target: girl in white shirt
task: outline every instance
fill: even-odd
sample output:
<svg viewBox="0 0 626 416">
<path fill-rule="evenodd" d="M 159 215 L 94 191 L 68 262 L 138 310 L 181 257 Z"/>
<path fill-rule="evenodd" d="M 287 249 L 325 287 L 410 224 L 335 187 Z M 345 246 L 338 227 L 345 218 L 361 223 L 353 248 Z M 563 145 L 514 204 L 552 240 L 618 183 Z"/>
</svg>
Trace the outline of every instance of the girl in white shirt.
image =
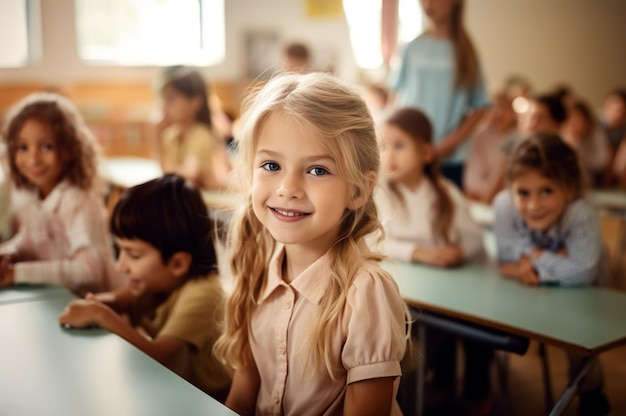
<svg viewBox="0 0 626 416">
<path fill-rule="evenodd" d="M 60 284 L 80 295 L 90 291 L 98 292 L 113 288 L 119 282 L 114 268 L 112 247 L 107 225 L 107 215 L 101 190 L 97 184 L 97 142 L 73 104 L 62 96 L 51 93 L 34 93 L 16 104 L 9 112 L 2 137 L 7 146 L 11 181 L 15 191 L 12 196 L 19 228 L 16 235 L 0 246 L 0 287 L 21 283 L 34 284 Z"/>
<path fill-rule="evenodd" d="M 432 139 L 432 129 L 430 121 L 423 112 L 415 108 L 406 107 L 396 111 L 387 119 L 382 128 L 380 138 L 382 190 L 377 196 L 377 202 L 382 212 L 386 235 L 387 254 L 392 258 L 443 267 L 456 266 L 464 260 L 481 256 L 483 252 L 481 228 L 471 218 L 467 201 L 458 188 L 452 182 L 440 176 Z"/>
<path fill-rule="evenodd" d="M 459 189 L 451 182 L 439 174 L 432 138 L 432 128 L 428 117 L 417 108 L 405 107 L 393 112 L 383 125 L 379 142 L 381 152 L 382 190 L 377 196 L 377 203 L 383 212 L 387 254 L 392 258 L 440 267 L 453 267 L 466 260 L 483 257 L 482 230 L 471 218 L 467 202 Z M 445 331 L 429 328 L 426 338 L 425 350 L 427 367 L 433 371 L 433 390 L 441 400 L 435 402 L 437 413 L 456 413 L 458 409 L 443 407 L 452 402 L 455 378 L 454 356 L 456 343 L 454 337 Z M 471 414 L 481 414 L 483 408 L 489 409 L 489 367 L 492 351 L 479 344 L 464 339 L 464 348 L 466 365 L 464 394 L 470 406 L 479 407 L 478 411 L 470 411 Z M 403 377 L 398 398 L 404 414 L 413 414 L 413 391 L 410 385 L 411 377 Z M 413 363 L 403 362 L 403 372 L 407 372 Z M 419 316 L 419 311 L 413 310 L 415 318 Z"/>
</svg>

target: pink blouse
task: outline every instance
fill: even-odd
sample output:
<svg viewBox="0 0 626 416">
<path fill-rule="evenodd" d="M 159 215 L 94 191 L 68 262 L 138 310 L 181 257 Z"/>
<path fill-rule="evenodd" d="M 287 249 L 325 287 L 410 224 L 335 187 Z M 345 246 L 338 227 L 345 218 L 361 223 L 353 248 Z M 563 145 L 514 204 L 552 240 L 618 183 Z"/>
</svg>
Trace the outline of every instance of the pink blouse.
<svg viewBox="0 0 626 416">
<path fill-rule="evenodd" d="M 79 294 L 83 294 L 87 291 L 99 292 L 109 290 L 118 285 L 118 277 L 114 267 L 114 260 L 111 237 L 108 232 L 107 215 L 103 200 L 99 196 L 86 192 L 63 181 L 42 201 L 35 192 L 21 191 L 13 193 L 14 207 L 19 224 L 19 229 L 16 235 L 0 246 L 0 254 L 11 254 L 15 261 L 15 282 L 33 284 L 59 284 Z"/>
<path fill-rule="evenodd" d="M 395 400 L 401 374 L 400 363 L 406 346 L 404 306 L 396 284 L 392 277 L 373 262 L 364 263 L 348 291 L 346 306 L 330 341 L 333 365 L 340 370 L 333 383 L 324 366 L 314 367 L 312 360 L 307 361 L 307 347 L 311 341 L 311 331 L 319 313 L 319 304 L 329 280 L 329 255 L 324 255 L 288 284 L 281 278 L 281 267 L 284 256 L 284 247 L 280 244 L 270 264 L 267 284 L 251 319 L 251 349 L 261 380 L 255 413 L 265 415 L 342 415 L 347 384 L 373 378 L 394 377 L 394 400 L 390 411 L 392 415 L 402 414 Z"/>
</svg>

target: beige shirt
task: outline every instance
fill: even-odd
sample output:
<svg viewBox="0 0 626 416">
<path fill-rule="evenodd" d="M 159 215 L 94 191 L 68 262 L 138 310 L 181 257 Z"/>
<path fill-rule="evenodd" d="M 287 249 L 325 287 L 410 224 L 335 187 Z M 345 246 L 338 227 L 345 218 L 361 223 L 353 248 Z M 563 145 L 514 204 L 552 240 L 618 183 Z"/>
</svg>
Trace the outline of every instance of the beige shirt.
<svg viewBox="0 0 626 416">
<path fill-rule="evenodd" d="M 196 123 L 183 134 L 177 125 L 173 125 L 164 130 L 161 143 L 162 163 L 162 168 L 165 173 L 177 173 L 184 177 L 197 186 L 204 189 L 217 189 L 222 187 L 227 183 L 230 170 L 229 162 L 225 144 L 218 139 L 208 127 L 200 123 Z"/>
<path fill-rule="evenodd" d="M 406 346 L 404 306 L 396 284 L 392 277 L 373 262 L 365 263 L 358 272 L 353 283 L 348 290 L 347 303 L 330 343 L 333 352 L 332 361 L 335 367 L 341 369 L 333 383 L 324 367 L 314 368 L 312 363 L 307 364 L 306 360 L 311 331 L 319 313 L 319 304 L 329 280 L 329 255 L 324 255 L 288 284 L 280 277 L 284 255 L 284 247 L 280 244 L 270 264 L 267 284 L 252 315 L 250 345 L 261 379 L 256 410 L 257 415 L 342 415 L 347 384 L 369 379 L 385 377 L 396 377 L 394 384 L 394 398 L 396 394 L 401 374 L 400 363 Z M 400 415 L 401 411 L 394 399 L 391 415 Z"/>
<path fill-rule="evenodd" d="M 386 232 L 385 251 L 390 257 L 405 261 L 411 261 L 413 250 L 417 247 L 432 247 L 443 243 L 434 236 L 432 229 L 432 221 L 434 214 L 434 206 L 437 196 L 430 180 L 425 178 L 414 192 L 405 187 L 399 187 L 406 209 L 402 206 L 400 201 L 385 187 L 381 187 L 376 193 L 376 202 L 381 212 L 381 218 Z M 450 235 L 451 243 L 460 245 L 465 259 L 478 258 L 484 254 L 483 245 L 483 233 L 481 228 L 471 217 L 467 200 L 456 186 L 445 179 L 444 184 L 453 202 L 455 210 Z"/>
<path fill-rule="evenodd" d="M 156 318 L 154 322 L 158 336 L 171 336 L 184 341 L 192 346 L 189 356 L 189 367 L 192 373 L 190 382 L 209 394 L 223 391 L 229 387 L 231 379 L 224 367 L 215 359 L 212 353 L 212 349 L 223 328 L 225 295 L 222 289 L 220 280 L 217 275 L 211 275 L 207 277 L 188 280 L 172 294 L 168 298 L 157 310 Z"/>
<path fill-rule="evenodd" d="M 17 261 L 15 265 L 15 282 L 33 284 L 59 284 L 82 295 L 87 291 L 98 292 L 111 290 L 119 284 L 119 278 L 114 268 L 114 258 L 111 239 L 108 230 L 107 215 L 103 200 L 99 195 L 88 193 L 62 180 L 45 199 L 41 200 L 35 192 L 18 190 L 12 194 L 13 207 L 19 223 L 19 229 L 16 235 L 0 246 L 0 253 L 4 254 L 11 253 Z"/>
</svg>

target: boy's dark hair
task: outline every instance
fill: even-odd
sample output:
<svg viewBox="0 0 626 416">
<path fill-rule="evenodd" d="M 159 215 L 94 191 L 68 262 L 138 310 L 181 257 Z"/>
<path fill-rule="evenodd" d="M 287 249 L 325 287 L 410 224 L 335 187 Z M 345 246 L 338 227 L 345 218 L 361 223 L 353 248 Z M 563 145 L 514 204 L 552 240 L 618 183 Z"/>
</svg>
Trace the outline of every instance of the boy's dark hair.
<svg viewBox="0 0 626 416">
<path fill-rule="evenodd" d="M 204 276 L 212 272 L 217 272 L 217 260 L 212 240 L 213 232 L 212 222 L 208 215 L 207 209 L 198 190 L 185 182 L 184 178 L 175 174 L 167 174 L 161 177 L 130 188 L 124 193 L 116 205 L 111 216 L 110 227 L 112 234 L 119 238 L 133 239 L 134 238 L 145 241 L 159 250 L 164 263 L 174 254 L 181 251 L 190 253 L 192 257 L 188 277 Z"/>
<path fill-rule="evenodd" d="M 292 58 L 304 60 L 309 60 L 310 56 L 310 52 L 308 46 L 303 43 L 295 42 L 290 44 L 285 47 L 285 55 Z"/>
<path fill-rule="evenodd" d="M 576 152 L 556 134 L 545 132 L 538 132 L 532 134 L 518 145 L 513 152 L 508 166 L 506 176 L 507 180 L 510 184 L 519 174 L 529 170 L 536 170 L 542 175 L 573 190 L 577 198 L 584 192 L 584 178 L 579 159 Z"/>
<path fill-rule="evenodd" d="M 567 110 L 564 104 L 561 96 L 556 94 L 540 94 L 533 97 L 533 100 L 543 105 L 547 108 L 551 118 L 559 124 L 563 123 L 567 117 Z"/>
</svg>

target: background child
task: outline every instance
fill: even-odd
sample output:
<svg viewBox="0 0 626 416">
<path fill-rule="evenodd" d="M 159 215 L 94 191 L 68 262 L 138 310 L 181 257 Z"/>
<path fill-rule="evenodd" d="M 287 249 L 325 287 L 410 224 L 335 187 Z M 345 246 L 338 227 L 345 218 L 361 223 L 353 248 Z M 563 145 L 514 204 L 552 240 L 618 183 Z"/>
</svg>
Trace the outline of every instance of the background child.
<svg viewBox="0 0 626 416">
<path fill-rule="evenodd" d="M 106 225 L 106 211 L 97 178 L 97 143 L 72 103 L 62 96 L 51 93 L 34 93 L 16 104 L 8 113 L 2 137 L 8 149 L 10 179 L 16 191 L 11 195 L 19 229 L 16 235 L 0 246 L 0 287 L 20 283 L 38 284 L 45 283 L 62 285 L 80 295 L 88 291 L 108 290 L 118 284 L 113 264 L 113 253 Z"/>
<path fill-rule="evenodd" d="M 236 368 L 231 391 L 225 404 L 240 414 L 401 414 L 395 399 L 400 373 L 400 363 L 405 347 L 405 308 L 393 278 L 378 266 L 381 256 L 368 250 L 364 237 L 381 229 L 372 195 L 376 181 L 379 159 L 373 123 L 366 105 L 359 95 L 329 75 L 312 73 L 305 75 L 287 74 L 273 79 L 246 105 L 239 145 L 241 164 L 238 169 L 250 193 L 232 225 L 230 251 L 235 287 L 227 305 L 227 323 L 225 335 L 218 342 L 217 353 Z"/>
<path fill-rule="evenodd" d="M 472 220 L 466 200 L 455 184 L 440 176 L 435 152 L 432 142 L 432 128 L 429 120 L 423 112 L 414 108 L 402 108 L 392 113 L 383 125 L 380 138 L 383 184 L 382 192 L 377 195 L 377 202 L 384 214 L 387 254 L 393 258 L 441 267 L 455 266 L 468 259 L 479 259 L 483 253 L 481 228 Z M 434 388 L 429 393 L 430 399 L 436 395 L 441 399 L 433 399 L 430 407 L 449 405 L 455 382 L 454 362 L 456 342 L 453 337 L 442 331 L 429 329 L 427 337 L 426 354 L 427 365 L 434 370 Z M 466 340 L 464 346 L 466 361 L 466 380 L 465 395 L 468 400 L 479 402 L 485 399 L 489 392 L 489 367 L 491 351 Z M 413 391 L 408 378 L 404 378 L 400 398 L 404 413 L 412 414 Z M 403 363 L 404 368 L 410 368 L 411 363 Z"/>
<path fill-rule="evenodd" d="M 60 323 L 74 327 L 99 326 L 117 334 L 217 399 L 224 401 L 231 380 L 225 369 L 213 357 L 212 348 L 221 331 L 224 311 L 224 296 L 218 274 L 215 254 L 211 240 L 212 226 L 200 194 L 180 176 L 170 174 L 128 189 L 114 208 L 111 220 L 111 229 L 120 252 L 116 270 L 128 277 L 128 282 L 116 291 L 94 295 L 89 293 L 85 299 L 72 301 L 59 318 Z M 129 315 L 130 323 L 123 318 L 124 313 Z"/>
<path fill-rule="evenodd" d="M 610 148 L 610 160 L 603 181 L 603 186 L 614 186 L 619 184 L 626 188 L 626 88 L 615 88 L 607 94 L 603 102 L 602 109 L 599 121 L 602 128 L 606 135 Z"/>
<path fill-rule="evenodd" d="M 549 132 L 559 134 L 562 125 L 565 121 L 567 117 L 567 109 L 564 104 L 561 96 L 554 94 L 537 94 L 529 97 L 527 110 L 519 115 L 519 120 L 518 127 L 521 135 L 525 137 L 531 133 L 540 132 Z"/>
<path fill-rule="evenodd" d="M 588 285 L 597 281 L 601 275 L 602 243 L 599 215 L 595 207 L 583 197 L 583 176 L 576 153 L 557 135 L 549 133 L 535 133 L 517 147 L 513 154 L 507 169 L 508 189 L 501 192 L 494 201 L 496 241 L 501 274 L 529 285 L 553 284 L 566 285 Z M 602 390 L 602 376 L 599 363 L 594 356 L 595 363 L 580 388 L 580 415 L 608 415 L 609 407 L 608 401 Z M 575 369 L 581 358 L 568 353 L 571 369 Z"/>
<path fill-rule="evenodd" d="M 419 0 L 424 14 L 428 19 L 429 25 L 426 31 L 408 44 L 402 54 L 401 65 L 391 82 L 390 88 L 397 93 L 397 105 L 420 108 L 427 114 L 433 125 L 433 139 L 438 158 L 442 163 L 441 167 L 443 175 L 452 180 L 457 186 L 461 187 L 466 151 L 466 140 L 482 116 L 482 108 L 489 104 L 489 97 L 485 87 L 478 56 L 469 35 L 465 29 L 463 20 L 464 0 Z"/>
<path fill-rule="evenodd" d="M 282 71 L 300 73 L 306 73 L 311 71 L 311 55 L 310 48 L 305 43 L 299 42 L 293 42 L 288 44 L 284 47 L 281 66 L 282 66 Z"/>
<path fill-rule="evenodd" d="M 383 125 L 380 138 L 381 166 L 383 189 L 377 196 L 377 202 L 385 216 L 385 226 L 387 253 L 393 258 L 444 267 L 456 266 L 466 259 L 479 257 L 482 253 L 482 230 L 471 218 L 466 199 L 457 187 L 439 174 L 436 156 L 432 141 L 432 128 L 429 120 L 423 112 L 414 108 L 404 108 L 393 112 Z"/>
<path fill-rule="evenodd" d="M 507 142 L 518 142 L 517 123 L 517 116 L 513 109 L 511 99 L 502 92 L 494 96 L 492 105 L 481 122 L 472 134 L 463 181 L 463 189 L 467 197 L 484 203 L 491 204 L 493 198 L 504 186 L 503 180 L 506 158 L 502 148 Z"/>
<path fill-rule="evenodd" d="M 602 129 L 596 124 L 596 117 L 587 103 L 580 99 L 575 99 L 568 108 L 568 115 L 561 129 L 561 135 L 564 141 L 570 145 L 576 152 L 582 165 L 584 175 L 585 183 L 593 187 L 602 185 L 602 179 L 610 163 L 610 148 L 607 137 Z"/>
<path fill-rule="evenodd" d="M 204 189 L 221 189 L 226 187 L 229 180 L 230 168 L 225 140 L 218 137 L 214 130 L 208 98 L 208 89 L 199 71 L 184 67 L 174 67 L 165 72 L 165 77 L 161 91 L 163 103 L 163 119 L 162 124 L 166 125 L 161 134 L 161 162 L 164 173 L 172 172 L 180 174 L 193 184 Z"/>
</svg>

